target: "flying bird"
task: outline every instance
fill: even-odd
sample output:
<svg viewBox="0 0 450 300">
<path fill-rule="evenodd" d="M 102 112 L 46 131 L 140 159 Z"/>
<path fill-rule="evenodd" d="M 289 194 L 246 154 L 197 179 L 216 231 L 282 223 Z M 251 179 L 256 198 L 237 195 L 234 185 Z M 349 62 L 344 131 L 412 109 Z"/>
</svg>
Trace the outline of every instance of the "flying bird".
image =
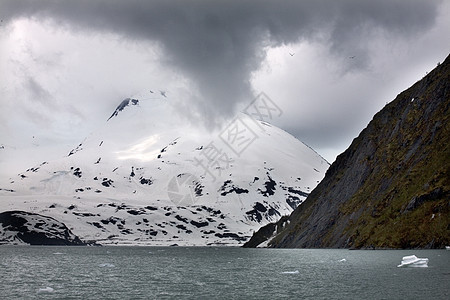
<svg viewBox="0 0 450 300">
<path fill-rule="evenodd" d="M 355 56 L 351 56 L 348 58 L 353 59 L 355 58 Z"/>
<path fill-rule="evenodd" d="M 151 93 L 153 94 L 154 93 L 151 89 L 150 92 Z"/>
<path fill-rule="evenodd" d="M 289 53 L 289 54 L 291 57 L 295 55 L 295 53 Z"/>
<path fill-rule="evenodd" d="M 160 93 L 162 96 L 167 98 L 166 93 L 166 91 L 160 91 Z"/>
</svg>

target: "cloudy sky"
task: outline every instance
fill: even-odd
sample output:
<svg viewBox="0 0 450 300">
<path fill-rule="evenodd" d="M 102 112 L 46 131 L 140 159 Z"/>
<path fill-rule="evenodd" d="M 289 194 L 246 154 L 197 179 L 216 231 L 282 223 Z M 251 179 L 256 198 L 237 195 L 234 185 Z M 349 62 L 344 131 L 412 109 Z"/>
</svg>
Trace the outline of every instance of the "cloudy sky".
<svg viewBox="0 0 450 300">
<path fill-rule="evenodd" d="M 143 90 L 166 91 L 166 95 L 176 101 L 181 115 L 189 122 L 209 126 L 217 126 L 243 108 L 260 92 L 265 92 L 284 112 L 273 122 L 312 147 L 330 162 L 344 150 L 382 107 L 399 93 L 421 78 L 450 53 L 450 1 L 418 0 L 384 0 L 374 1 L 342 0 L 288 1 L 266 0 L 259 1 L 121 0 L 0 0 L 0 144 L 17 147 L 32 154 L 36 145 L 44 145 L 48 148 L 69 150 L 91 132 L 102 125 L 121 100 Z"/>
</svg>

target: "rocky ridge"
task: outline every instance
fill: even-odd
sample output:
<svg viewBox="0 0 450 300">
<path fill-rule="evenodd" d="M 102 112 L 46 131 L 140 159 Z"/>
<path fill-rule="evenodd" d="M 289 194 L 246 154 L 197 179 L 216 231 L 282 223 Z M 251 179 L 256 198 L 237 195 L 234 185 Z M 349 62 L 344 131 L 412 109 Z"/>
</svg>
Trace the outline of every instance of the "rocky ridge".
<svg viewBox="0 0 450 300">
<path fill-rule="evenodd" d="M 305 202 L 294 211 L 287 221 L 277 222 L 277 226 L 269 225 L 257 232 L 245 246 L 255 247 L 268 240 L 268 247 L 289 248 L 440 248 L 450 244 L 450 111 L 450 56 L 445 61 L 383 108 L 352 143 L 349 148 L 338 157 L 328 170 L 325 177 L 311 193 Z M 268 237 L 267 230 L 275 233 Z"/>
</svg>

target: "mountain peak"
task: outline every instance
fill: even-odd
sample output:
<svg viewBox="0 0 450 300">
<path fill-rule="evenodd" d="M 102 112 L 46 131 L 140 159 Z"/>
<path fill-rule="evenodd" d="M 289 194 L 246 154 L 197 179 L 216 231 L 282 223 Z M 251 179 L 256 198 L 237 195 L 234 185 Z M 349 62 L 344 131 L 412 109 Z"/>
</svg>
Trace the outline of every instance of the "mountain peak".
<svg viewBox="0 0 450 300">
<path fill-rule="evenodd" d="M 130 98 L 126 98 L 120 103 L 112 114 L 108 119 L 107 121 L 108 121 L 112 118 L 118 115 L 118 113 L 126 108 L 127 106 L 132 105 L 137 105 L 139 104 L 139 100 Z"/>
</svg>

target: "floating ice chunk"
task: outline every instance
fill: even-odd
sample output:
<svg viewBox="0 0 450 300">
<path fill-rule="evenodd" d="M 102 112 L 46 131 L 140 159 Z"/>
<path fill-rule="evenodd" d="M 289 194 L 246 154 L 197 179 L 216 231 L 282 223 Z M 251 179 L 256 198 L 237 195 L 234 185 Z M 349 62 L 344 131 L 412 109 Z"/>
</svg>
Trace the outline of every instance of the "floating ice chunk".
<svg viewBox="0 0 450 300">
<path fill-rule="evenodd" d="M 54 289 L 50 287 L 45 287 L 47 288 L 40 288 L 38 291 L 38 293 L 50 293 L 54 292 Z"/>
<path fill-rule="evenodd" d="M 343 259 L 339 260 L 339 262 L 346 262 L 346 259 L 344 257 Z"/>
<path fill-rule="evenodd" d="M 450 250 L 450 246 L 445 246 L 446 250 Z"/>
<path fill-rule="evenodd" d="M 297 274 L 300 272 L 297 270 L 293 271 L 287 271 L 281 273 L 283 274 Z"/>
<path fill-rule="evenodd" d="M 400 265 L 396 266 L 399 267 L 428 267 L 428 258 L 419 258 L 414 255 L 409 255 L 411 256 L 404 256 Z"/>
<path fill-rule="evenodd" d="M 114 264 L 108 263 L 103 263 L 98 265 L 100 266 L 98 267 L 102 267 L 113 268 L 116 266 Z"/>
</svg>

